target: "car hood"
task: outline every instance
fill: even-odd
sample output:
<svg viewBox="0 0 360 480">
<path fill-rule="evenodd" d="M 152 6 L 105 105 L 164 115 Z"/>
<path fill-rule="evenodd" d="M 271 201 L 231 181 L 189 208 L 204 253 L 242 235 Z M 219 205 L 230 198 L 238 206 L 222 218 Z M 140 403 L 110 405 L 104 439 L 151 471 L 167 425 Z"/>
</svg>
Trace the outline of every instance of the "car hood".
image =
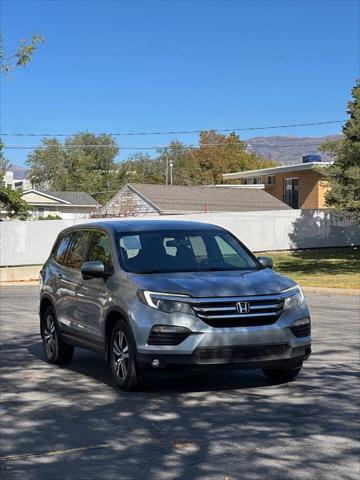
<svg viewBox="0 0 360 480">
<path fill-rule="evenodd" d="M 132 279 L 139 289 L 188 295 L 194 297 L 220 297 L 277 294 L 286 289 L 295 285 L 295 282 L 289 278 L 278 274 L 269 268 L 256 271 L 249 271 L 245 272 L 241 271 L 195 272 L 184 272 L 153 274 L 129 274 L 129 278 Z"/>
</svg>

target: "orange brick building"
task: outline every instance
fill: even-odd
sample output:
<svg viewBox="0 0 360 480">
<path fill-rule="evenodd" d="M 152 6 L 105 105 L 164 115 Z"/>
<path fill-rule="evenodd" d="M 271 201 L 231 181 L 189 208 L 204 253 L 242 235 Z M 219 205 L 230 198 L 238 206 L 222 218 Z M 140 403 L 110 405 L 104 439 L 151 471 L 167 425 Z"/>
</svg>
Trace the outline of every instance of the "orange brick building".
<svg viewBox="0 0 360 480">
<path fill-rule="evenodd" d="M 330 165 L 330 162 L 313 162 L 274 167 L 262 169 L 223 174 L 223 178 L 227 181 L 240 179 L 242 184 L 263 184 L 266 191 L 293 208 L 306 209 L 319 209 L 325 207 L 325 196 L 328 186 L 321 173 L 321 168 Z"/>
</svg>

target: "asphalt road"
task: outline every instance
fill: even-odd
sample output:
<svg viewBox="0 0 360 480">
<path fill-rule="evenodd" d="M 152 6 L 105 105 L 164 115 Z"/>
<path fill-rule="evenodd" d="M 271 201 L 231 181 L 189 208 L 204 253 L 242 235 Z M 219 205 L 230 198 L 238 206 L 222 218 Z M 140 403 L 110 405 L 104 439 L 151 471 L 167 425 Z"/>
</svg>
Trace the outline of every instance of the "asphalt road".
<svg viewBox="0 0 360 480">
<path fill-rule="evenodd" d="M 308 293 L 313 319 L 314 352 L 296 381 L 286 384 L 275 384 L 265 378 L 260 371 L 228 372 L 149 383 L 138 393 L 123 393 L 114 388 L 107 368 L 101 356 L 77 348 L 72 364 L 62 369 L 45 363 L 38 331 L 37 303 L 38 287 L 0 287 L 1 331 L 1 445 L 0 474 L 1 480 L 26 479 L 96 480 L 119 479 L 214 479 L 218 480 L 359 479 L 359 297 Z"/>
</svg>

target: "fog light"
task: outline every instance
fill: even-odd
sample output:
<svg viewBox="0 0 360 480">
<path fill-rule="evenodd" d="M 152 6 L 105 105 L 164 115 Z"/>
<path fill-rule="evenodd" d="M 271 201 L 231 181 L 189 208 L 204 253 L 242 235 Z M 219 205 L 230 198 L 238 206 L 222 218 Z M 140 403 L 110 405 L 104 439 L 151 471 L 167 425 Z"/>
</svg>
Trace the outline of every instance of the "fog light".
<svg viewBox="0 0 360 480">
<path fill-rule="evenodd" d="M 148 345 L 178 345 L 186 339 L 192 332 L 188 329 L 184 327 L 171 325 L 156 325 L 151 329 L 148 340 Z"/>
<path fill-rule="evenodd" d="M 158 368 L 160 367 L 160 363 L 159 359 L 153 359 L 151 364 L 153 368 Z"/>
<path fill-rule="evenodd" d="M 292 325 L 293 327 L 302 326 L 310 324 L 310 318 L 306 317 L 295 321 Z"/>
<path fill-rule="evenodd" d="M 310 318 L 306 317 L 302 319 L 300 319 L 295 321 L 290 328 L 293 334 L 298 338 L 310 336 L 311 334 L 311 322 Z"/>
</svg>

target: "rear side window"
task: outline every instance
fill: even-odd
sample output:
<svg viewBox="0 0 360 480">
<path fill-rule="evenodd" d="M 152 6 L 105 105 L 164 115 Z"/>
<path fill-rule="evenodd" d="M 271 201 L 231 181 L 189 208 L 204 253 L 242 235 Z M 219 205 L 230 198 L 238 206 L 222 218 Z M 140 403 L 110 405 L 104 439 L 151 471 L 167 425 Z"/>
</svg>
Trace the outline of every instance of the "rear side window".
<svg viewBox="0 0 360 480">
<path fill-rule="evenodd" d="M 65 235 L 60 241 L 55 251 L 54 256 L 54 260 L 58 263 L 65 266 L 67 250 L 72 236 L 72 233 L 68 233 L 70 234 Z"/>
<path fill-rule="evenodd" d="M 80 270 L 82 262 L 83 262 L 83 258 L 87 244 L 89 240 L 89 231 L 79 231 L 72 234 L 74 235 L 68 252 L 65 265 L 70 268 L 77 269 L 75 270 Z"/>
<path fill-rule="evenodd" d="M 89 249 L 87 257 L 87 261 L 99 261 L 103 262 L 106 271 L 113 272 L 113 264 L 112 259 L 111 244 L 109 236 L 103 232 L 94 232 L 92 238 Z"/>
</svg>

